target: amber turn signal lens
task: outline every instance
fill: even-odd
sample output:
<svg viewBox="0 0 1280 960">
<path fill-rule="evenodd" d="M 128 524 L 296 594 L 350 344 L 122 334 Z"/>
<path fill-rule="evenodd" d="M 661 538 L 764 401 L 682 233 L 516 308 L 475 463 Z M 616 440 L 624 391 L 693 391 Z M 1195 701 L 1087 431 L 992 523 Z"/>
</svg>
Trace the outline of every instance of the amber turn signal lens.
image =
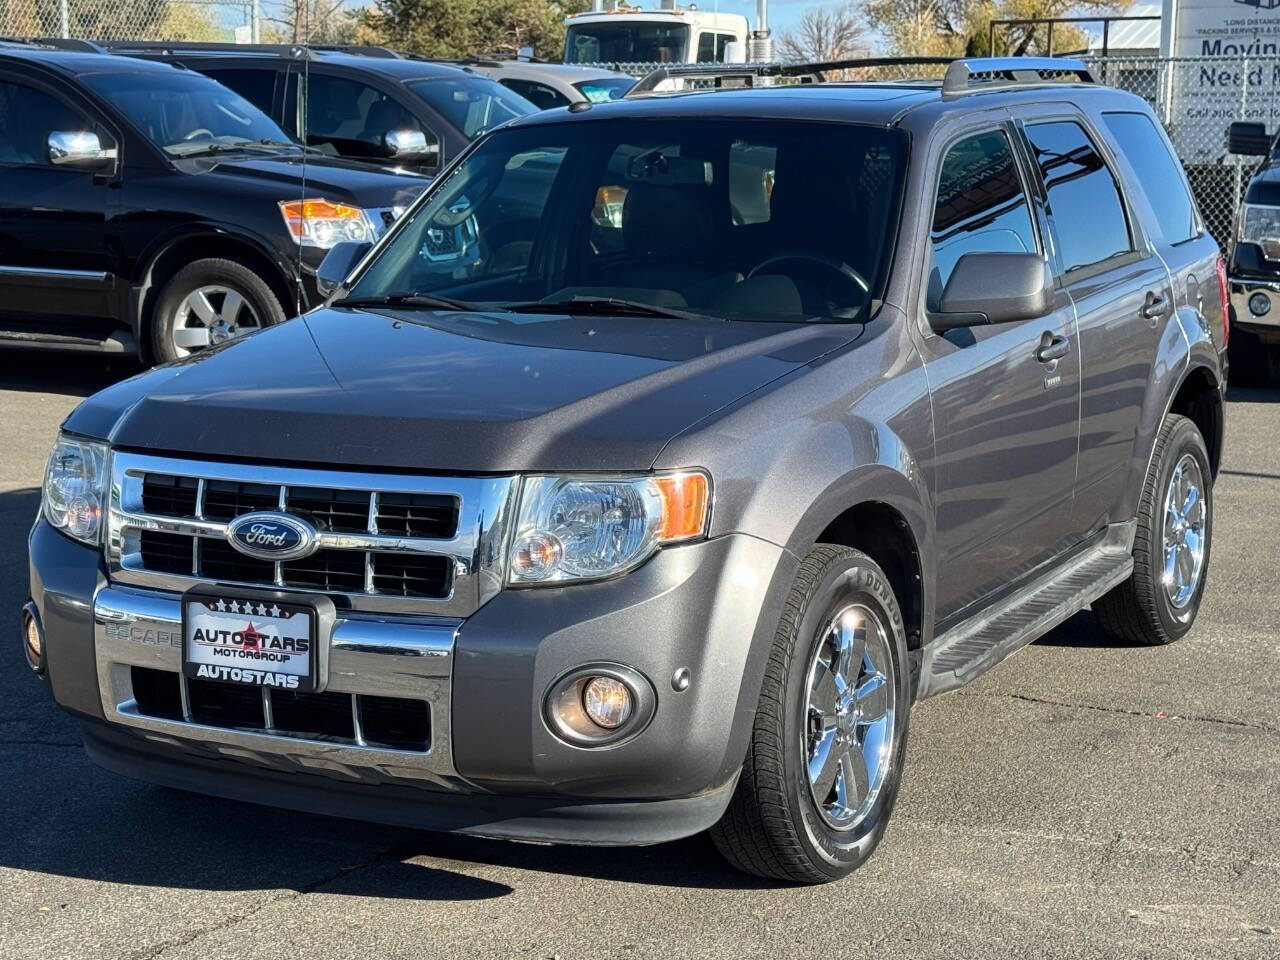
<svg viewBox="0 0 1280 960">
<path fill-rule="evenodd" d="M 658 537 L 659 542 L 670 542 L 702 536 L 706 531 L 710 493 L 708 477 L 704 474 L 697 472 L 657 475 L 654 480 L 663 503 L 663 518 Z"/>
</svg>

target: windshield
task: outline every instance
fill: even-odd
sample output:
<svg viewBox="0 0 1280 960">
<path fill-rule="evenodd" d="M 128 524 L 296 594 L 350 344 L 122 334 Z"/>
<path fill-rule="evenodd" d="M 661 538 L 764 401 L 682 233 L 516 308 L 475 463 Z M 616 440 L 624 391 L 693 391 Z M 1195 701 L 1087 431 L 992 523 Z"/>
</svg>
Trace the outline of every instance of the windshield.
<svg viewBox="0 0 1280 960">
<path fill-rule="evenodd" d="M 350 296 L 364 300 L 393 296 L 445 297 L 495 308 L 533 309 L 541 304 L 600 310 L 602 299 L 628 301 L 627 313 L 638 314 L 637 303 L 673 314 L 695 312 L 731 319 L 797 322 L 854 320 L 865 316 L 883 283 L 890 232 L 896 220 L 904 151 L 900 132 L 848 124 L 754 120 L 712 121 L 702 119 L 616 120 L 516 127 L 495 134 L 431 188 L 352 288 Z"/>
<path fill-rule="evenodd" d="M 579 82 L 574 85 L 589 102 L 603 102 L 622 99 L 636 82 L 636 78 L 620 76 L 616 78 L 599 78 Z"/>
<path fill-rule="evenodd" d="M 572 25 L 568 28 L 564 61 L 568 63 L 608 63 L 612 62 L 633 63 L 680 63 L 685 61 L 690 28 L 685 23 L 633 22 L 584 23 Z"/>
<path fill-rule="evenodd" d="M 469 140 L 513 118 L 538 112 L 536 107 L 522 97 L 498 83 L 487 78 L 463 75 L 458 77 L 441 77 L 413 81 L 408 84 L 409 88 L 429 104 Z"/>
<path fill-rule="evenodd" d="M 91 73 L 83 77 L 86 84 L 117 107 L 140 132 L 171 156 L 183 156 L 254 143 L 290 144 L 290 139 L 272 120 L 237 93 L 202 75 L 173 69 L 160 80 L 153 72 L 123 73 Z"/>
</svg>

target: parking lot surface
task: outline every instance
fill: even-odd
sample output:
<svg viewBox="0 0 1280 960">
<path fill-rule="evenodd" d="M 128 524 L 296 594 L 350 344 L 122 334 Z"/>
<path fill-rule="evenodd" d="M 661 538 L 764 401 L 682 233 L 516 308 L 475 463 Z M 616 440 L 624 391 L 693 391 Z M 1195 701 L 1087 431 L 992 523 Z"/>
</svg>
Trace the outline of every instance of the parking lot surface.
<svg viewBox="0 0 1280 960">
<path fill-rule="evenodd" d="M 147 786 L 99 771 L 83 755 L 76 723 L 53 706 L 26 670 L 18 644 L 17 613 L 27 594 L 25 535 L 36 512 L 43 461 L 59 422 L 81 397 L 133 371 L 101 360 L 6 353 L 0 360 L 0 603 L 12 627 L 0 649 L 0 958 L 449 958 L 892 957 L 1175 958 L 1280 957 L 1280 547 L 1280 392 L 1232 390 L 1224 468 L 1216 488 L 1216 524 L 1208 592 L 1196 629 L 1172 648 L 1108 647 L 1084 612 L 961 692 L 925 702 L 912 713 L 907 774 L 893 824 L 867 867 L 835 886 L 801 889 L 756 882 L 725 867 L 704 838 L 633 851 L 556 848 L 445 837 L 288 813 Z"/>
</svg>

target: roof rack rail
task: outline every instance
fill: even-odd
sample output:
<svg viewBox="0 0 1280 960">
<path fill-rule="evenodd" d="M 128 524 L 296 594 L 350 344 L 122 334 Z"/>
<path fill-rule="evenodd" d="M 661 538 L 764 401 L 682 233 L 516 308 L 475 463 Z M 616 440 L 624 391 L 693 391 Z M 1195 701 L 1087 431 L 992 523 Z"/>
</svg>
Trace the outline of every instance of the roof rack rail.
<svg viewBox="0 0 1280 960">
<path fill-rule="evenodd" d="M 103 53 L 105 51 L 101 44 L 94 41 L 72 38 L 44 37 L 2 37 L 0 41 L 8 44 L 30 46 L 35 46 L 80 52 Z"/>
<path fill-rule="evenodd" d="M 677 64 L 660 67 L 640 79 L 626 96 L 638 97 L 653 93 L 664 80 L 688 78 L 710 80 L 714 88 L 752 87 L 758 79 L 789 78 L 804 83 L 825 83 L 826 74 L 834 71 L 909 66 L 945 66 L 947 70 L 942 81 L 943 95 L 954 95 L 988 87 L 994 83 L 1002 85 L 1057 82 L 1063 75 L 1073 75 L 1081 82 L 1092 83 L 1094 78 L 1081 60 L 1051 57 L 956 58 L 919 56 L 909 57 L 857 58 L 805 63 Z M 898 80 L 885 82 L 912 82 Z"/>
<path fill-rule="evenodd" d="M 308 57 L 317 52 L 335 52 L 379 58 L 400 58 L 400 54 L 388 48 L 374 45 L 300 44 L 240 44 L 233 42 L 145 41 L 119 41 L 102 41 L 97 44 L 103 51 L 118 53 L 163 53 L 170 54 L 186 52 L 197 53 L 247 53 L 280 54 L 296 57 Z M 78 41 L 86 44 L 91 41 Z"/>
<path fill-rule="evenodd" d="M 1015 57 L 966 58 L 954 60 L 948 68 L 943 80 L 942 91 L 944 95 L 961 94 L 993 84 L 1030 84 L 1058 82 L 1062 75 L 1073 75 L 1079 82 L 1088 83 L 1095 82 L 1088 68 L 1081 60 L 1053 57 Z M 975 77 L 989 77 L 993 79 L 973 82 Z"/>
<path fill-rule="evenodd" d="M 678 64 L 660 67 L 640 79 L 625 96 L 629 98 L 643 96 L 653 92 L 664 80 L 689 78 L 712 80 L 714 88 L 753 87 L 757 79 L 787 78 L 799 80 L 802 84 L 824 82 L 829 71 L 894 66 L 947 66 L 955 61 L 950 57 L 883 57 L 879 58 L 859 58 L 799 63 L 757 62 L 742 63 Z"/>
</svg>

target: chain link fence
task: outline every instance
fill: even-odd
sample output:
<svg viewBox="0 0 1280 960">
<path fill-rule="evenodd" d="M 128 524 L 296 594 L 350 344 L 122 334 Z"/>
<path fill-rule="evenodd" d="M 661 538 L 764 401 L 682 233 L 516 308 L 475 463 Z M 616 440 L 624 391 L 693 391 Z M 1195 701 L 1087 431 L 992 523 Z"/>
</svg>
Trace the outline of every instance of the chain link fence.
<svg viewBox="0 0 1280 960">
<path fill-rule="evenodd" d="M 1097 81 L 1137 94 L 1150 104 L 1166 128 L 1184 166 L 1206 225 L 1225 251 L 1229 244 L 1245 187 L 1261 163 L 1261 158 L 1227 155 L 1225 148 L 1226 129 L 1235 120 L 1262 121 L 1270 132 L 1280 126 L 1280 57 L 1260 58 L 1122 58 L 1113 56 L 1085 58 Z M 870 82 L 893 82 L 942 77 L 944 66 L 882 65 L 846 70 L 827 79 Z M 663 65 L 654 63 L 612 63 L 600 65 L 640 77 Z M 686 82 L 687 87 L 709 86 L 712 81 L 692 79 Z"/>
<path fill-rule="evenodd" d="M 13 38 L 49 37 L 117 41 L 272 42 L 294 43 L 307 41 L 331 43 L 348 40 L 353 32 L 352 13 L 358 0 L 0 0 L 0 37 Z"/>
</svg>

